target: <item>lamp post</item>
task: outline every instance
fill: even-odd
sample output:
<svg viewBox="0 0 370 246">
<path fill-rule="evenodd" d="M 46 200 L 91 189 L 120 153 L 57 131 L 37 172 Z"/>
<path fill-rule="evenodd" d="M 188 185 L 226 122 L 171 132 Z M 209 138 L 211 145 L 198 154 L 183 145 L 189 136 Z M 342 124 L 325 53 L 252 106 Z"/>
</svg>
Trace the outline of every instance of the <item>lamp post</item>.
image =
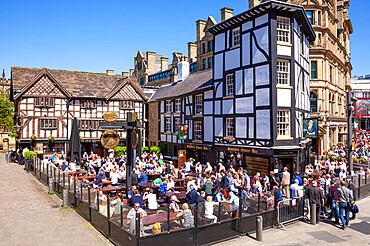
<svg viewBox="0 0 370 246">
<path fill-rule="evenodd" d="M 356 108 L 352 105 L 358 100 L 356 97 L 352 97 L 351 93 L 351 89 L 349 86 L 347 89 L 347 143 L 348 155 L 347 153 L 348 159 L 349 173 L 352 177 L 353 173 L 352 153 L 352 114 L 355 109 Z"/>
</svg>

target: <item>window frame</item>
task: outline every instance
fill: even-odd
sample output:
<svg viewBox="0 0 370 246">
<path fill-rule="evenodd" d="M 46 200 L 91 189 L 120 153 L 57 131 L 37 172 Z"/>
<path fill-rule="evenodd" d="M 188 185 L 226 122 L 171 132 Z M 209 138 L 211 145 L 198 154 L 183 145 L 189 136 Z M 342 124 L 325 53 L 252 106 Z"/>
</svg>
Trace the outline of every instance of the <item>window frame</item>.
<svg viewBox="0 0 370 246">
<path fill-rule="evenodd" d="M 281 16 L 277 16 L 277 42 L 280 43 L 287 44 L 291 44 L 291 31 L 290 22 L 290 18 L 285 17 Z M 282 28 L 284 27 L 289 27 L 287 28 Z M 283 34 L 285 35 L 282 35 Z"/>
<path fill-rule="evenodd" d="M 171 111 L 171 100 L 166 100 L 165 103 L 165 113 L 170 113 Z"/>
<path fill-rule="evenodd" d="M 202 125 L 202 121 L 194 121 L 194 140 L 198 141 L 202 141 L 203 139 L 203 133 L 202 129 L 203 129 Z"/>
<path fill-rule="evenodd" d="M 53 130 L 57 129 L 57 119 L 55 118 L 40 118 L 40 130 Z M 47 124 L 48 125 L 50 126 L 46 126 L 45 127 L 46 122 Z M 51 126 L 49 125 L 51 124 Z"/>
<path fill-rule="evenodd" d="M 241 39 L 240 27 L 238 27 L 231 30 L 231 32 L 232 36 L 231 34 L 231 47 L 234 47 L 240 45 Z"/>
<path fill-rule="evenodd" d="M 212 52 L 212 40 L 208 40 L 207 43 L 207 52 Z"/>
<path fill-rule="evenodd" d="M 177 133 L 178 129 L 178 126 L 181 125 L 181 118 L 177 117 L 173 119 L 175 120 L 173 121 L 174 125 L 173 128 L 174 126 L 173 130 L 173 133 Z"/>
<path fill-rule="evenodd" d="M 171 118 L 170 117 L 166 117 L 165 120 L 165 132 L 170 133 L 171 133 Z"/>
<path fill-rule="evenodd" d="M 291 77 L 290 72 L 291 71 L 290 64 L 290 60 L 284 59 L 278 59 L 277 62 L 277 84 L 279 85 L 283 85 L 290 86 L 291 82 L 290 84 L 291 79 L 289 78 Z M 279 63 L 284 63 L 287 65 L 281 65 L 279 66 Z M 284 71 L 282 70 L 283 68 L 285 69 L 286 67 L 287 71 Z M 281 82 L 285 80 L 286 80 L 286 83 L 283 83 Z M 279 69 L 280 67 L 282 69 L 281 70 Z M 285 76 L 286 74 L 286 78 Z"/>
<path fill-rule="evenodd" d="M 226 118 L 225 121 L 225 137 L 230 138 L 234 138 L 235 136 L 235 119 L 233 118 Z"/>
<path fill-rule="evenodd" d="M 210 57 L 207 59 L 208 67 L 208 68 L 212 68 L 212 57 Z"/>
<path fill-rule="evenodd" d="M 277 138 L 282 137 L 291 137 L 291 115 L 290 110 L 277 110 Z M 281 121 L 279 120 L 284 119 L 285 117 L 285 121 Z M 286 119 L 287 117 L 287 121 Z M 284 114 L 286 115 L 283 115 Z M 282 134 L 283 133 L 285 134 Z"/>
<path fill-rule="evenodd" d="M 119 106 L 120 110 L 131 110 L 135 109 L 135 103 L 134 101 L 126 100 L 122 100 L 124 101 L 119 101 Z"/>
<path fill-rule="evenodd" d="M 37 107 L 46 107 L 51 108 L 55 106 L 55 103 L 54 98 L 50 97 L 36 97 L 34 100 L 34 106 Z"/>
<path fill-rule="evenodd" d="M 317 96 L 316 92 L 312 91 L 310 93 L 310 113 L 316 113 L 317 111 Z M 312 109 L 314 108 L 314 110 Z M 314 107 L 313 106 L 314 104 Z"/>
<path fill-rule="evenodd" d="M 225 95 L 226 97 L 230 96 L 234 96 L 235 94 L 235 78 L 234 73 L 230 73 L 225 76 Z M 231 78 L 233 79 L 230 79 Z"/>
<path fill-rule="evenodd" d="M 315 17 L 314 12 L 316 11 L 312 10 L 306 10 L 305 13 L 306 11 L 307 18 L 312 26 L 313 25 L 315 24 Z M 311 14 L 311 19 L 309 16 L 308 12 L 312 13 Z"/>
<path fill-rule="evenodd" d="M 194 111 L 195 115 L 202 115 L 203 113 L 203 95 L 201 94 L 197 95 L 195 95 L 194 98 Z"/>
<path fill-rule="evenodd" d="M 206 70 L 207 68 L 207 59 L 203 59 L 202 62 L 202 70 Z"/>
<path fill-rule="evenodd" d="M 310 75 L 311 79 L 317 79 L 317 64 L 318 64 L 316 60 L 312 60 L 314 61 L 311 61 L 310 66 L 311 64 L 310 69 Z M 315 72 L 313 69 L 315 67 Z M 314 67 L 313 65 L 314 63 L 315 65 Z M 314 75 L 316 76 L 313 76 Z"/>
<path fill-rule="evenodd" d="M 175 112 L 177 113 L 181 112 L 181 99 L 175 99 Z"/>
</svg>

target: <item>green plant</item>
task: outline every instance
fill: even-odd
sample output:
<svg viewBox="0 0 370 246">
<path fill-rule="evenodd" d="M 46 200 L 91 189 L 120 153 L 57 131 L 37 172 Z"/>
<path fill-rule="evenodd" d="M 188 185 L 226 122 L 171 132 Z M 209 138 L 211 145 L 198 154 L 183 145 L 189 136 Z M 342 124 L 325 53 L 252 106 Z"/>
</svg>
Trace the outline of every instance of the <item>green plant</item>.
<svg viewBox="0 0 370 246">
<path fill-rule="evenodd" d="M 35 152 L 31 151 L 26 151 L 24 155 L 25 159 L 29 160 L 34 159 L 32 158 L 37 156 Z"/>
<path fill-rule="evenodd" d="M 124 146 L 118 146 L 114 148 L 115 155 L 118 156 L 124 155 L 126 152 L 126 147 Z"/>
<path fill-rule="evenodd" d="M 54 195 L 56 193 L 53 191 L 48 194 L 50 195 Z"/>
<path fill-rule="evenodd" d="M 150 153 L 151 153 L 155 152 L 157 156 L 161 151 L 161 148 L 158 146 L 152 146 L 150 149 Z"/>
<path fill-rule="evenodd" d="M 10 93 L 5 93 L 5 92 L 1 90 L 0 93 L 0 126 L 5 126 L 3 127 L 9 131 L 11 131 L 13 130 L 14 120 L 14 103 L 10 101 L 9 94 Z"/>
<path fill-rule="evenodd" d="M 37 136 L 34 134 L 32 134 L 31 138 L 31 142 L 36 142 L 37 140 Z"/>
<path fill-rule="evenodd" d="M 54 142 L 55 138 L 53 135 L 50 135 L 48 138 L 49 142 Z"/>
<path fill-rule="evenodd" d="M 142 148 L 142 152 L 149 152 L 150 150 L 148 146 L 146 146 Z"/>
<path fill-rule="evenodd" d="M 14 132 L 9 132 L 8 135 L 9 137 L 13 138 L 17 136 L 16 132 L 12 131 Z"/>
</svg>

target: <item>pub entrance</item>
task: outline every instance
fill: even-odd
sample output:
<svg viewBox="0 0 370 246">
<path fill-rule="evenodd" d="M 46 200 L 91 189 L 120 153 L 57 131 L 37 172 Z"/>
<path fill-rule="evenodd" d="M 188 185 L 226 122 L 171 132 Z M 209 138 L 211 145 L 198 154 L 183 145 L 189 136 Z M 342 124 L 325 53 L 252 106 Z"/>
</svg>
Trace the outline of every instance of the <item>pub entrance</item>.
<svg viewBox="0 0 370 246">
<path fill-rule="evenodd" d="M 292 181 L 294 172 L 297 172 L 297 162 L 298 152 L 297 154 L 293 154 L 289 156 L 287 155 L 274 155 L 274 159 L 275 167 L 274 171 L 276 174 L 276 170 L 279 174 L 279 178 L 281 179 L 282 178 L 282 174 L 284 167 L 287 167 L 290 174 L 290 181 L 291 179 Z"/>
</svg>

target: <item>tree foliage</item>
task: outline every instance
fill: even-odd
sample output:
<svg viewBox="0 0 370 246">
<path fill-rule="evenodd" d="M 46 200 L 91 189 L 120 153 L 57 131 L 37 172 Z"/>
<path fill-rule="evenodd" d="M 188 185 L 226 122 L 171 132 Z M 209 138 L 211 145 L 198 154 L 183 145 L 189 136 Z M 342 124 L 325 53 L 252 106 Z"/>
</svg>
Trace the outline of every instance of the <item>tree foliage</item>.
<svg viewBox="0 0 370 246">
<path fill-rule="evenodd" d="M 5 127 L 6 130 L 10 132 L 13 131 L 13 127 L 14 123 L 13 119 L 14 115 L 14 104 L 9 99 L 9 95 L 1 91 L 0 92 L 0 125 Z"/>
<path fill-rule="evenodd" d="M 115 155 L 118 157 L 125 154 L 126 150 L 126 147 L 124 146 L 118 146 L 114 148 Z"/>
</svg>

